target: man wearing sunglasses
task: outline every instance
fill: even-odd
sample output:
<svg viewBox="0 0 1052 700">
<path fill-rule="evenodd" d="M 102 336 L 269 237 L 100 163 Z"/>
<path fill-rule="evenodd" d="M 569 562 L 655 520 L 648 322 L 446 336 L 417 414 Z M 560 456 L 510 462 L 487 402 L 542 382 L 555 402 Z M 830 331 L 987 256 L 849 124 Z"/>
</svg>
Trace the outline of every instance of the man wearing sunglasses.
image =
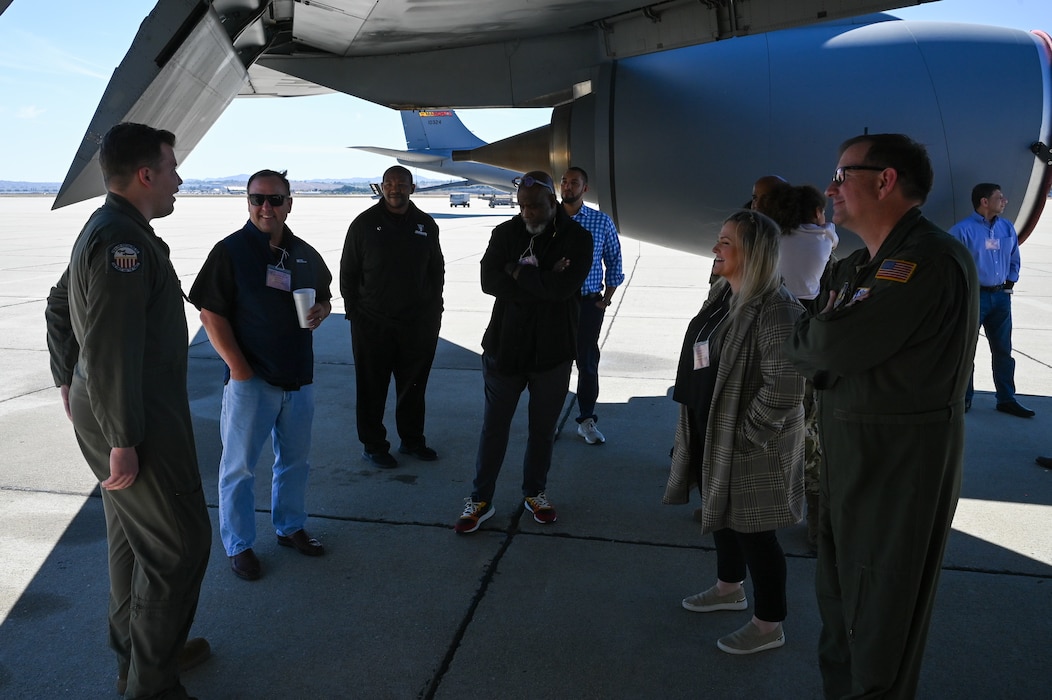
<svg viewBox="0 0 1052 700">
<path fill-rule="evenodd" d="M 1017 403 L 1014 377 L 1015 361 L 1012 355 L 1012 324 L 1011 295 L 1018 278 L 1021 264 L 1017 234 L 1012 223 L 1001 216 L 1008 202 L 999 185 L 992 183 L 979 183 L 972 189 L 971 197 L 974 213 L 952 227 L 949 232 L 963 243 L 972 255 L 978 270 L 980 290 L 980 324 L 985 331 L 992 357 L 992 371 L 995 388 L 996 410 L 1018 417 L 1030 418 L 1036 414 L 1033 410 Z M 974 392 L 973 384 L 970 379 L 965 399 L 966 410 L 970 409 Z"/>
<path fill-rule="evenodd" d="M 219 514 L 221 537 L 233 574 L 245 580 L 256 580 L 263 574 L 261 564 L 253 549 L 256 537 L 256 519 L 254 495 L 255 467 L 268 436 L 274 440 L 271 518 L 278 544 L 312 557 L 324 554 L 324 546 L 304 529 L 307 516 L 305 504 L 313 414 L 313 332 L 331 312 L 330 271 L 315 249 L 292 233 L 285 223 L 293 205 L 286 173 L 263 169 L 250 177 L 247 183 L 249 220 L 243 228 L 215 244 L 191 288 L 189 300 L 201 310 L 201 319 L 213 347 L 227 365 L 220 423 L 223 450 L 219 468 Z M 316 301 L 302 325 L 293 298 L 293 290 L 314 289 Z"/>
<path fill-rule="evenodd" d="M 394 376 L 396 396 L 395 419 L 400 442 L 398 451 L 424 461 L 435 461 L 439 455 L 425 441 L 425 393 L 438 341 L 443 309 L 444 261 L 439 240 L 439 228 L 431 216 L 421 211 L 409 198 L 415 189 L 411 172 L 402 166 L 392 166 L 382 175 L 382 200 L 356 217 L 347 231 L 341 263 L 340 284 L 350 328 L 356 380 L 356 424 L 365 459 L 382 468 L 396 467 L 383 421 L 390 381 Z"/>
<path fill-rule="evenodd" d="M 933 171 L 925 148 L 902 134 L 870 134 L 845 141 L 827 196 L 833 201 L 833 222 L 858 234 L 866 247 L 835 263 L 820 292 L 815 310 L 802 318 L 785 346 L 789 359 L 817 389 L 820 432 L 826 459 L 821 474 L 816 590 L 822 625 L 819 642 L 819 660 L 826 697 L 914 698 L 943 557 L 961 485 L 963 464 L 965 394 L 972 368 L 978 328 L 979 302 L 976 266 L 964 246 L 922 216 L 920 209 L 932 187 Z"/>
<path fill-rule="evenodd" d="M 551 176 L 538 170 L 521 176 L 516 195 L 521 214 L 495 227 L 481 262 L 481 284 L 483 292 L 495 297 L 489 324 L 483 336 L 482 370 L 485 387 L 484 417 L 477 456 L 473 491 L 453 529 L 459 535 L 473 532 L 494 513 L 493 500 L 497 480 L 507 448 L 512 420 L 522 391 L 529 389 L 529 432 L 523 464 L 522 489 L 523 505 L 539 524 L 556 522 L 556 510 L 547 499 L 546 488 L 558 417 L 568 390 L 571 364 L 576 353 L 580 290 L 592 266 L 592 236 L 559 205 Z"/>
</svg>

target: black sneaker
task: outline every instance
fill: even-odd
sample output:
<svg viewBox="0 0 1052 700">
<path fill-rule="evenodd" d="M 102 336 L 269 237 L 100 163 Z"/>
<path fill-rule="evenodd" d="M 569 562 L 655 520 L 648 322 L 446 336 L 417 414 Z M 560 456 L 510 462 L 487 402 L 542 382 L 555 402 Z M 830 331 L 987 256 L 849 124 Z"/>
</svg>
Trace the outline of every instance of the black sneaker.
<svg viewBox="0 0 1052 700">
<path fill-rule="evenodd" d="M 397 467 L 397 462 L 393 456 L 388 451 L 380 452 L 375 452 L 363 451 L 363 457 L 382 468 L 388 469 Z"/>
<path fill-rule="evenodd" d="M 434 461 L 439 458 L 435 450 L 425 445 L 412 447 L 401 444 L 398 449 L 399 453 L 413 456 L 422 461 Z"/>
</svg>

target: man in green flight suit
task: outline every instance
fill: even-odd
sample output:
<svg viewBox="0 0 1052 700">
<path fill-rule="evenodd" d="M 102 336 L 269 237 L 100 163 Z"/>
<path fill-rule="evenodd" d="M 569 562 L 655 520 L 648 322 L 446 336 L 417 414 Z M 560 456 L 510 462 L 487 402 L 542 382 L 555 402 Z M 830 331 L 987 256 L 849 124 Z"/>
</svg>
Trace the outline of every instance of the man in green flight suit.
<svg viewBox="0 0 1052 700">
<path fill-rule="evenodd" d="M 857 233 L 866 246 L 837 263 L 819 297 L 821 312 L 802 317 L 786 346 L 789 359 L 818 389 L 819 427 L 826 459 L 820 478 L 821 497 L 816 590 L 823 625 L 819 642 L 819 659 L 826 698 L 911 698 L 915 693 L 942 561 L 960 489 L 963 462 L 965 393 L 972 367 L 978 329 L 978 283 L 974 261 L 963 246 L 920 214 L 934 178 L 925 148 L 899 133 L 856 136 L 842 144 L 835 174 L 826 192 L 834 204 L 833 222 Z"/>
<path fill-rule="evenodd" d="M 211 526 L 201 486 L 186 386 L 188 337 L 180 283 L 169 258 L 169 247 L 154 233 L 149 221 L 172 214 L 179 185 L 172 133 L 140 124 L 122 123 L 111 128 L 100 145 L 100 163 L 108 192 L 105 203 L 90 217 L 74 244 L 70 263 L 48 298 L 46 317 L 52 371 L 84 457 L 100 483 L 107 528 L 110 585 L 109 642 L 118 657 L 118 692 L 128 698 L 188 698 L 179 678 L 180 671 L 203 661 L 210 653 L 208 642 L 200 638 L 187 641 L 210 551 Z"/>
</svg>

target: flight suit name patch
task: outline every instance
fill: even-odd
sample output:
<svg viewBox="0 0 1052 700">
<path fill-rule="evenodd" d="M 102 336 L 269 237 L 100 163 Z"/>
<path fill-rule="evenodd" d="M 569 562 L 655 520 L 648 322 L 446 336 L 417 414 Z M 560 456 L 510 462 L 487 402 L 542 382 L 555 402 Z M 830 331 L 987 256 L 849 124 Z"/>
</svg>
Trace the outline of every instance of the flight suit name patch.
<svg viewBox="0 0 1052 700">
<path fill-rule="evenodd" d="M 141 255 L 140 251 L 136 246 L 125 243 L 120 243 L 113 246 L 110 250 L 110 264 L 117 272 L 128 273 L 134 272 L 140 268 L 141 264 Z"/>
<path fill-rule="evenodd" d="M 908 281 L 916 269 L 916 263 L 900 260 L 888 259 L 883 262 L 875 275 L 875 279 L 892 281 L 904 283 Z"/>
<path fill-rule="evenodd" d="M 869 287 L 859 287 L 851 296 L 851 300 L 846 304 L 849 306 L 853 306 L 859 302 L 869 298 Z"/>
</svg>

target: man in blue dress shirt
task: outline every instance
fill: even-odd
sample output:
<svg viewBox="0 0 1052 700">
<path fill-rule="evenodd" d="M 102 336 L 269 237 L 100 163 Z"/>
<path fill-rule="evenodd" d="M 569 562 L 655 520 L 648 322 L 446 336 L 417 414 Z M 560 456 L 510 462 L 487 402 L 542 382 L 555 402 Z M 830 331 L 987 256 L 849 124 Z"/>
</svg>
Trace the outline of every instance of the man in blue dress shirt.
<svg viewBox="0 0 1052 700">
<path fill-rule="evenodd" d="M 980 323 L 986 333 L 992 356 L 992 368 L 996 394 L 996 410 L 1018 417 L 1033 417 L 1034 411 L 1019 404 L 1016 399 L 1014 378 L 1015 362 L 1011 355 L 1012 348 L 1011 337 L 1012 330 L 1011 295 L 1020 271 L 1020 258 L 1017 234 L 1012 223 L 1001 217 L 1008 200 L 997 183 L 980 183 L 973 188 L 971 198 L 975 213 L 953 226 L 949 231 L 968 248 L 976 263 L 980 287 Z M 965 411 L 970 409 L 974 392 L 971 380 L 966 395 Z"/>
<path fill-rule="evenodd" d="M 575 166 L 568 169 L 561 179 L 562 205 L 567 214 L 592 234 L 593 252 L 591 269 L 582 289 L 576 361 L 578 372 L 577 399 L 579 411 L 577 432 L 589 445 L 604 444 L 605 437 L 596 426 L 598 419 L 595 409 L 599 392 L 598 364 L 600 359 L 599 338 L 606 309 L 611 305 L 614 292 L 624 281 L 620 244 L 617 229 L 608 215 L 584 205 L 583 196 L 588 190 L 588 175 L 583 169 Z"/>
</svg>

